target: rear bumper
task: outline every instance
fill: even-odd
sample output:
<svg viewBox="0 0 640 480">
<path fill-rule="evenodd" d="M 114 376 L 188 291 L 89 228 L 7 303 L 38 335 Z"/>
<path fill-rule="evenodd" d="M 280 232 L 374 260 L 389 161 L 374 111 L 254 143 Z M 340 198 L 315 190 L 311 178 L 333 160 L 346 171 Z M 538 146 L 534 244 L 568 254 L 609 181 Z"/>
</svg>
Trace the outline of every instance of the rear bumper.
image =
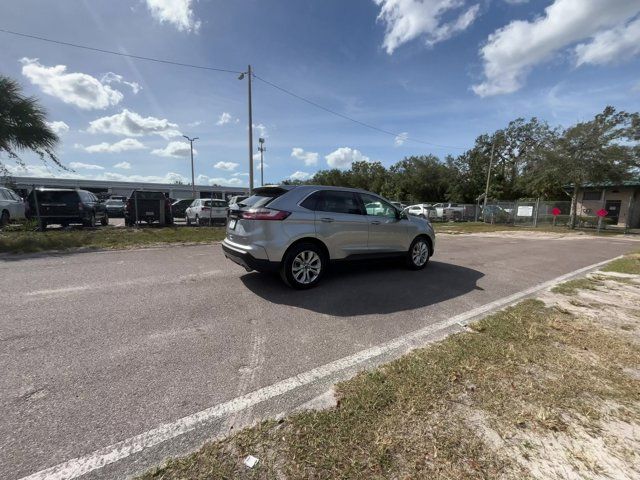
<svg viewBox="0 0 640 480">
<path fill-rule="evenodd" d="M 262 259 L 258 259 L 249 253 L 236 250 L 223 243 L 222 248 L 226 258 L 241 266 L 249 271 L 254 270 L 261 272 L 273 272 L 278 271 L 279 263 Z"/>
</svg>

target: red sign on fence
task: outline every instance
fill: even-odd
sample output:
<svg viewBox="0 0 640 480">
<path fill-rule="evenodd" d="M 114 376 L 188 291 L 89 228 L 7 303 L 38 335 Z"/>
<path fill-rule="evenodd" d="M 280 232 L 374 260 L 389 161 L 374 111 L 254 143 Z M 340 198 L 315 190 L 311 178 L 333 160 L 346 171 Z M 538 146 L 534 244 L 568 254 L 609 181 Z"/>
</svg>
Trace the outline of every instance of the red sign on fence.
<svg viewBox="0 0 640 480">
<path fill-rule="evenodd" d="M 603 217 L 607 216 L 608 212 L 608 211 L 604 209 L 601 209 L 596 212 L 597 216 L 602 217 Z"/>
<path fill-rule="evenodd" d="M 552 209 L 552 212 L 553 216 L 557 216 L 561 214 L 561 210 L 558 208 L 556 207 Z"/>
</svg>

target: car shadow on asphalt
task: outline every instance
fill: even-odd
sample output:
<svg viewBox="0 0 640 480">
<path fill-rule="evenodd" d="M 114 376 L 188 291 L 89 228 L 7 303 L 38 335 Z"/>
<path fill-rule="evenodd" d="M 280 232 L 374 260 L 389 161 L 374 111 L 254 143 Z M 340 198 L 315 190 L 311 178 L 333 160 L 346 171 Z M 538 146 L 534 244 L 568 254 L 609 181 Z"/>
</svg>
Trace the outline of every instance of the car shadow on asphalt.
<svg viewBox="0 0 640 480">
<path fill-rule="evenodd" d="M 293 306 L 325 314 L 337 316 L 351 316 L 375 314 L 386 314 L 415 309 L 439 303 L 465 294 L 474 290 L 482 290 L 477 284 L 478 280 L 484 276 L 482 272 L 462 266 L 431 260 L 424 270 L 410 271 L 401 262 L 392 260 L 340 263 L 333 265 L 318 287 L 308 290 L 296 291 L 285 286 L 278 276 L 255 273 L 250 273 L 242 276 L 241 280 L 248 289 L 271 303 Z"/>
</svg>

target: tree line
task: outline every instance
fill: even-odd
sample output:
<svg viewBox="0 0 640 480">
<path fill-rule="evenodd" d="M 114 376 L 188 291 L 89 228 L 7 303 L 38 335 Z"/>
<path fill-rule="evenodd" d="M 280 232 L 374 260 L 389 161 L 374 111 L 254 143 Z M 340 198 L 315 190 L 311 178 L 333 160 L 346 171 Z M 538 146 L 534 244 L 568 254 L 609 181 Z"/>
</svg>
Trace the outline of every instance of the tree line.
<svg viewBox="0 0 640 480">
<path fill-rule="evenodd" d="M 628 113 L 609 106 L 591 120 L 578 123 L 567 128 L 552 127 L 546 122 L 534 117 L 528 120 L 521 118 L 511 121 L 505 128 L 477 137 L 473 147 L 457 157 L 449 155 L 442 159 L 432 154 L 407 157 L 387 168 L 379 162 L 354 162 L 348 170 L 332 169 L 319 171 L 310 179 L 304 182 L 286 181 L 284 183 L 302 183 L 361 188 L 378 193 L 388 198 L 410 203 L 447 201 L 461 203 L 474 203 L 484 193 L 488 175 L 490 180 L 488 198 L 496 200 L 510 200 L 540 197 L 551 199 L 564 199 L 570 193 L 575 204 L 577 190 L 571 187 L 608 181 L 617 182 L 639 175 L 640 157 L 640 117 L 638 113 Z"/>
</svg>

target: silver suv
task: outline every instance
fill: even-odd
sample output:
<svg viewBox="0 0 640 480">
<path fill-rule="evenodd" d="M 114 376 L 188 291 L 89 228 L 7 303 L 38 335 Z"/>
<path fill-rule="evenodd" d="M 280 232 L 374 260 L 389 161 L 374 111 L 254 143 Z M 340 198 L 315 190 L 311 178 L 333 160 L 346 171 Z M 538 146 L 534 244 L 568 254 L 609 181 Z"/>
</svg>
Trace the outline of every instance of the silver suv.
<svg viewBox="0 0 640 480">
<path fill-rule="evenodd" d="M 380 196 L 363 190 L 339 187 L 282 185 L 256 188 L 252 196 L 235 205 L 230 206 L 226 235 L 222 245 L 226 257 L 250 271 L 278 271 L 286 284 L 294 288 L 301 289 L 313 287 L 320 281 L 330 261 L 396 256 L 405 258 L 409 268 L 415 270 L 424 268 L 434 251 L 435 235 L 431 224 L 426 220 L 408 216 Z"/>
</svg>

